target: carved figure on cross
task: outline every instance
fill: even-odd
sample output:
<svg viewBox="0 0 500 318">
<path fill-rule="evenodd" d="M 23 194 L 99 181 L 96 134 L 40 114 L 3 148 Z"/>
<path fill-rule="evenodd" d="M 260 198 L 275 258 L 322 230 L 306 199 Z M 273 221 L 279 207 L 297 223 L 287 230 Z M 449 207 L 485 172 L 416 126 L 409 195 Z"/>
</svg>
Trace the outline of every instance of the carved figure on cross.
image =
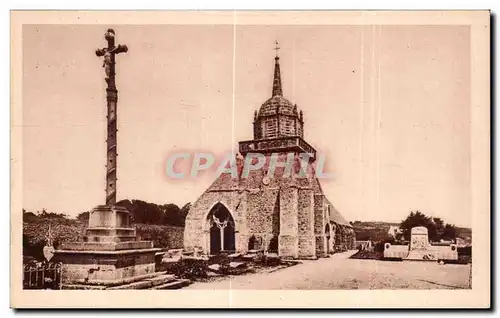
<svg viewBox="0 0 500 318">
<path fill-rule="evenodd" d="M 214 215 L 213 216 L 212 215 L 213 219 L 213 220 L 215 224 L 216 224 L 218 228 L 222 230 L 226 227 L 228 223 L 228 219 L 226 219 L 226 220 L 222 222 Z"/>
<path fill-rule="evenodd" d="M 115 33 L 113 29 L 108 29 L 105 34 L 105 38 L 108 42 L 108 46 L 104 48 L 96 50 L 96 55 L 99 57 L 103 56 L 103 66 L 105 69 L 105 78 L 107 83 L 112 86 L 114 81 L 111 81 L 115 74 L 114 68 L 115 60 L 115 55 L 120 53 L 124 53 L 128 51 L 127 45 L 119 45 L 115 46 Z"/>
<path fill-rule="evenodd" d="M 221 251 L 225 250 L 224 249 L 224 229 L 228 226 L 229 218 L 225 218 L 227 219 L 221 222 L 215 215 L 212 215 L 212 218 L 214 223 L 219 229 L 220 233 Z"/>
</svg>

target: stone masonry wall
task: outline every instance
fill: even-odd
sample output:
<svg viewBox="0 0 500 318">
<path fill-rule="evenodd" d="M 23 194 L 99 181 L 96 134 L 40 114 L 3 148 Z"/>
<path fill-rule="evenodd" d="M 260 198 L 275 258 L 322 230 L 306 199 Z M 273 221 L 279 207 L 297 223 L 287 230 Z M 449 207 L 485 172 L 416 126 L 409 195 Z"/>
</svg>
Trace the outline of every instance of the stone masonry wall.
<svg viewBox="0 0 500 318">
<path fill-rule="evenodd" d="M 313 190 L 312 189 L 308 190 L 299 190 L 298 193 L 298 249 L 299 257 L 303 257 L 306 258 L 315 256 L 315 249 L 314 226 L 314 205 Z"/>
<path fill-rule="evenodd" d="M 248 231 L 249 249 L 259 249 L 266 250 L 270 249 L 271 239 L 277 240 L 279 233 L 279 188 L 272 189 L 268 188 L 265 191 L 261 190 L 255 193 L 248 193 L 247 200 L 246 218 Z M 271 249 L 275 249 L 278 247 L 271 247 Z"/>
<path fill-rule="evenodd" d="M 279 255 L 283 257 L 289 257 L 298 258 L 298 227 L 297 229 L 298 221 L 298 189 L 291 187 L 281 189 L 279 199 L 280 197 L 280 224 L 279 247 Z"/>
<path fill-rule="evenodd" d="M 321 257 L 325 256 L 325 249 L 326 251 L 325 240 L 324 229 L 326 224 L 325 221 L 325 199 L 324 195 L 320 194 L 316 194 L 314 197 L 314 230 L 316 246 L 316 256 Z"/>
</svg>

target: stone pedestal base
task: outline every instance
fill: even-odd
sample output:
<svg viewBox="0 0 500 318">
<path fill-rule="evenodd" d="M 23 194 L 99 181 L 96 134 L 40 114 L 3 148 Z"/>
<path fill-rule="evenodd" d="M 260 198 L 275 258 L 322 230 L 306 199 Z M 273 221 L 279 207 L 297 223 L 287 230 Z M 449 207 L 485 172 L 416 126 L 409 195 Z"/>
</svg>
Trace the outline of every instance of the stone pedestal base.
<svg viewBox="0 0 500 318">
<path fill-rule="evenodd" d="M 89 224 L 82 242 L 63 243 L 55 253 L 54 259 L 62 264 L 62 285 L 79 285 L 84 284 L 90 286 L 114 286 L 132 283 L 155 275 L 155 254 L 162 249 L 153 248 L 153 241 L 138 241 L 135 229 L 131 227 L 131 216 L 126 208 L 118 206 L 98 206 L 89 213 Z"/>
<path fill-rule="evenodd" d="M 430 246 L 424 250 L 410 250 L 405 260 L 418 260 L 427 261 L 446 260 L 451 261 L 458 260 L 458 256 L 457 247 L 454 243 L 450 245 L 442 246 Z"/>
<path fill-rule="evenodd" d="M 458 260 L 457 246 L 454 244 L 443 246 L 434 246 L 430 245 L 424 248 L 418 249 L 410 250 L 408 246 L 402 245 L 391 245 L 390 243 L 386 243 L 384 247 L 384 258 L 389 259 L 396 259 L 416 261 L 433 261 L 444 260 L 451 261 Z"/>
<path fill-rule="evenodd" d="M 155 273 L 155 253 L 161 249 L 157 248 L 146 248 L 146 249 L 98 251 L 100 250 L 60 250 L 56 251 L 55 260 L 63 263 L 62 270 L 62 284 L 84 284 L 112 286 L 129 283 L 142 279 L 150 275 Z"/>
<path fill-rule="evenodd" d="M 119 206 L 111 206 L 101 205 L 92 210 L 89 215 L 89 225 L 85 232 L 83 239 L 84 242 L 119 242 L 136 241 L 136 233 L 135 229 L 131 227 L 131 217 L 130 213 L 126 208 Z"/>
</svg>

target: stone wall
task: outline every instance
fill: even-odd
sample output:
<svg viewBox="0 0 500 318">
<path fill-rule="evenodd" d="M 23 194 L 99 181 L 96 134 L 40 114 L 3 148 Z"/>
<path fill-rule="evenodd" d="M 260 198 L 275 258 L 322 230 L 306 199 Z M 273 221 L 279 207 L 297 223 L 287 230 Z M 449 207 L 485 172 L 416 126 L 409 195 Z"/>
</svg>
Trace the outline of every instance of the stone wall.
<svg viewBox="0 0 500 318">
<path fill-rule="evenodd" d="M 279 245 L 279 255 L 283 257 L 290 257 L 297 258 L 299 254 L 298 253 L 298 190 L 295 188 L 289 187 L 280 190 L 280 222 Z"/>
<path fill-rule="evenodd" d="M 279 188 L 267 188 L 265 191 L 261 190 L 256 192 L 247 194 L 247 202 L 246 217 L 248 232 L 248 238 L 249 242 L 248 249 L 273 250 L 277 253 L 277 246 L 270 246 L 272 239 L 278 240 L 280 225 L 279 204 Z"/>
<path fill-rule="evenodd" d="M 316 251 L 316 256 L 320 257 L 325 256 L 325 237 L 324 233 L 325 223 L 325 215 L 324 211 L 325 207 L 325 196 L 322 194 L 316 194 L 314 197 L 314 230 L 316 246 L 315 245 Z"/>
<path fill-rule="evenodd" d="M 310 257 L 314 257 L 316 253 L 316 247 L 314 233 L 314 198 L 312 189 L 302 189 L 298 191 L 298 239 L 299 237 L 298 246 L 298 251 L 299 257 L 303 257 L 307 258 Z"/>
</svg>

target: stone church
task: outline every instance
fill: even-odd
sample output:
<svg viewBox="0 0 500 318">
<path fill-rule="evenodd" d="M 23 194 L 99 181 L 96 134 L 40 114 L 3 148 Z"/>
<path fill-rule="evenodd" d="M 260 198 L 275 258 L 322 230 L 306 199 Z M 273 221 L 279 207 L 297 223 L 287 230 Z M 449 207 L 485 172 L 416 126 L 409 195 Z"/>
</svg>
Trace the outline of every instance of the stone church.
<svg viewBox="0 0 500 318">
<path fill-rule="evenodd" d="M 302 111 L 283 96 L 279 60 L 276 55 L 271 97 L 255 112 L 253 124 L 253 139 L 239 142 L 239 151 L 242 157 L 249 153 L 259 153 L 265 155 L 267 160 L 263 168 L 250 171 L 247 177 L 241 178 L 243 159 L 237 159 L 238 175 L 237 179 L 229 172 L 221 174 L 215 181 L 193 204 L 187 216 L 184 234 L 184 246 L 187 251 L 197 249 L 203 253 L 213 255 L 222 251 L 244 253 L 255 250 L 260 250 L 288 258 L 310 258 L 323 257 L 329 254 L 354 248 L 355 235 L 352 227 L 335 208 L 325 195 L 311 165 L 312 173 L 307 173 L 299 177 L 291 177 L 284 164 L 275 168 L 273 175 L 268 175 L 270 157 L 276 153 L 281 162 L 286 162 L 290 152 L 294 154 L 293 171 L 300 171 L 301 163 L 298 154 L 303 153 L 312 154 L 311 162 L 315 160 L 316 150 L 304 140 L 304 117 Z"/>
</svg>

